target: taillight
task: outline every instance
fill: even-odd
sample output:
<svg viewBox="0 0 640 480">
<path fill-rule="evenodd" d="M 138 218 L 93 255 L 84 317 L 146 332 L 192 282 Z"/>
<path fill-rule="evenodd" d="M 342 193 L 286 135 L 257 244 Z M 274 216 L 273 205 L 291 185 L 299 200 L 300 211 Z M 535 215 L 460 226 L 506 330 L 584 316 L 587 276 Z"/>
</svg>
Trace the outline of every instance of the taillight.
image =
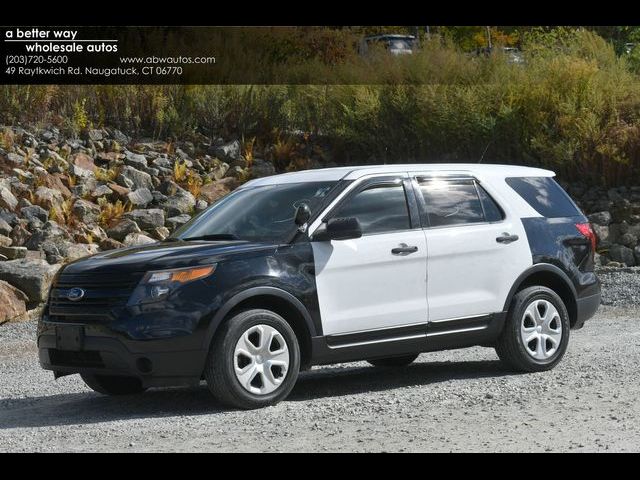
<svg viewBox="0 0 640 480">
<path fill-rule="evenodd" d="M 596 242 L 597 242 L 595 233 L 590 224 L 591 223 L 579 223 L 575 225 L 578 231 L 585 237 L 590 241 L 593 253 L 597 252 L 596 251 Z"/>
</svg>

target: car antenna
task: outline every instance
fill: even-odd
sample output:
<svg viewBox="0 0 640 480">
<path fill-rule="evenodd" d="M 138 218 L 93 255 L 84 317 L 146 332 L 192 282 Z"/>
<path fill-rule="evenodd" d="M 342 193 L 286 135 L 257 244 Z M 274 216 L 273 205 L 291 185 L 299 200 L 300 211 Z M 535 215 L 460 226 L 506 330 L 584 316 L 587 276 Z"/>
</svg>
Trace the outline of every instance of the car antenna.
<svg viewBox="0 0 640 480">
<path fill-rule="evenodd" d="M 490 140 L 484 150 L 478 162 L 478 164 L 482 163 L 484 156 L 486 153 L 489 147 L 493 140 Z"/>
</svg>

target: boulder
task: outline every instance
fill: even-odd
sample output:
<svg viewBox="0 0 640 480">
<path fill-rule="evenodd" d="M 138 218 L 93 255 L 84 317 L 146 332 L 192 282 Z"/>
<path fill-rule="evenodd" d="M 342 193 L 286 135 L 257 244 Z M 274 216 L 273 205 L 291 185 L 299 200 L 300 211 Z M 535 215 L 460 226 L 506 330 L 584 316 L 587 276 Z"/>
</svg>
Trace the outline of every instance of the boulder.
<svg viewBox="0 0 640 480">
<path fill-rule="evenodd" d="M 149 232 L 152 237 L 156 239 L 161 241 L 167 238 L 170 234 L 170 233 L 169 229 L 163 226 L 162 227 L 158 227 L 153 229 Z"/>
<path fill-rule="evenodd" d="M 181 188 L 179 188 L 175 194 L 169 197 L 161 203 L 161 207 L 166 210 L 169 216 L 175 216 L 177 215 L 191 213 L 196 204 L 196 200 L 191 193 Z"/>
<path fill-rule="evenodd" d="M 66 250 L 65 254 L 65 258 L 67 261 L 71 261 L 86 257 L 95 254 L 99 252 L 99 248 L 97 244 L 88 243 L 90 244 L 70 244 Z"/>
<path fill-rule="evenodd" d="M 127 194 L 127 198 L 132 205 L 136 207 L 145 208 L 148 204 L 152 202 L 154 198 L 150 190 L 146 188 L 140 188 L 136 190 Z"/>
<path fill-rule="evenodd" d="M 229 163 L 234 161 L 240 159 L 241 155 L 241 146 L 239 140 L 235 140 L 230 142 L 223 144 L 219 146 L 214 146 L 211 151 L 213 155 L 222 160 Z"/>
<path fill-rule="evenodd" d="M 142 188 L 153 189 L 153 183 L 151 175 L 130 166 L 125 165 L 118 176 L 117 183 L 122 186 L 129 188 L 135 187 L 135 189 Z"/>
<path fill-rule="evenodd" d="M 148 166 L 146 157 L 144 155 L 138 154 L 129 151 L 125 151 L 125 157 L 124 162 L 125 164 L 141 170 Z"/>
<path fill-rule="evenodd" d="M 20 246 L 24 245 L 31 235 L 31 233 L 26 227 L 26 226 L 21 223 L 17 223 L 13 228 L 9 236 L 12 240 L 12 246 Z"/>
<path fill-rule="evenodd" d="M 163 227 L 165 224 L 165 215 L 163 209 L 137 209 L 125 214 L 124 217 L 133 220 L 142 230 L 150 230 L 159 227 Z"/>
<path fill-rule="evenodd" d="M 0 255 L 2 255 L 8 259 L 11 260 L 22 258 L 26 258 L 28 249 L 25 247 L 4 246 L 0 246 Z"/>
<path fill-rule="evenodd" d="M 58 208 L 64 200 L 62 193 L 58 190 L 57 190 L 43 186 L 41 186 L 36 189 L 35 195 L 36 201 L 39 205 L 48 210 L 54 208 Z"/>
<path fill-rule="evenodd" d="M 2 262 L 0 262 L 0 279 L 7 282 L 25 293 L 30 303 L 43 303 L 47 298 L 49 289 L 54 276 L 61 265 L 49 265 L 45 260 L 18 259 Z"/>
<path fill-rule="evenodd" d="M 137 233 L 141 232 L 141 231 L 136 222 L 128 218 L 124 218 L 111 228 L 107 229 L 107 234 L 109 237 L 122 242 L 127 235 L 131 233 Z"/>
<path fill-rule="evenodd" d="M 203 185 L 200 190 L 200 196 L 204 199 L 210 204 L 230 192 L 236 185 L 234 178 L 228 178 Z"/>
<path fill-rule="evenodd" d="M 95 164 L 94 159 L 88 155 L 84 153 L 76 153 L 70 157 L 70 164 L 78 168 L 78 170 L 88 171 L 89 172 L 94 173 L 97 168 Z"/>
<path fill-rule="evenodd" d="M 636 263 L 634 252 L 632 249 L 622 245 L 615 244 L 610 247 L 608 253 L 608 257 L 613 261 L 628 265 L 629 266 L 634 266 Z"/>
<path fill-rule="evenodd" d="M 156 242 L 157 241 L 148 236 L 141 233 L 130 233 L 125 237 L 123 242 L 124 246 L 139 246 L 147 244 Z"/>
<path fill-rule="evenodd" d="M 172 217 L 166 219 L 166 226 L 172 231 L 189 221 L 191 218 L 191 216 L 186 214 L 176 216 Z"/>
<path fill-rule="evenodd" d="M 26 313 L 26 303 L 28 299 L 27 295 L 23 292 L 5 281 L 0 281 L 0 324 L 14 319 Z"/>
<path fill-rule="evenodd" d="M 10 235 L 13 228 L 5 219 L 1 218 L 0 219 L 0 234 L 7 236 L 9 236 Z"/>
<path fill-rule="evenodd" d="M 12 239 L 9 237 L 2 235 L 0 235 L 0 247 L 7 247 L 11 246 L 12 243 Z"/>
<path fill-rule="evenodd" d="M 266 160 L 258 159 L 254 159 L 251 168 L 251 174 L 253 178 L 259 178 L 269 176 L 275 174 L 275 168 L 272 162 Z"/>
<path fill-rule="evenodd" d="M 101 250 L 105 251 L 117 249 L 123 247 L 122 243 L 114 239 L 110 238 L 105 238 L 100 241 L 99 245 Z"/>
<path fill-rule="evenodd" d="M 94 203 L 83 199 L 79 199 L 75 201 L 72 210 L 73 214 L 82 222 L 86 224 L 92 224 L 98 222 L 98 217 L 100 213 L 100 207 Z"/>
<path fill-rule="evenodd" d="M 599 212 L 593 213 L 587 216 L 589 220 L 593 225 L 607 226 L 611 223 L 612 219 L 611 213 L 607 211 L 603 211 Z"/>
<path fill-rule="evenodd" d="M 20 211 L 21 216 L 25 219 L 29 221 L 36 219 L 43 223 L 47 221 L 49 217 L 49 213 L 44 209 L 38 205 L 32 205 L 30 206 L 23 207 Z"/>
<path fill-rule="evenodd" d="M 17 198 L 13 194 L 10 189 L 4 186 L 0 186 L 0 207 L 5 208 L 9 210 L 13 210 L 17 207 L 18 203 Z"/>
<path fill-rule="evenodd" d="M 96 198 L 98 198 L 111 195 L 114 191 L 106 185 L 98 185 L 91 193 L 91 197 Z"/>
<path fill-rule="evenodd" d="M 37 250 L 44 249 L 45 243 L 55 244 L 66 240 L 70 240 L 70 235 L 60 226 L 55 222 L 47 221 L 42 228 L 33 233 L 25 243 L 25 246 L 30 250 Z"/>
</svg>

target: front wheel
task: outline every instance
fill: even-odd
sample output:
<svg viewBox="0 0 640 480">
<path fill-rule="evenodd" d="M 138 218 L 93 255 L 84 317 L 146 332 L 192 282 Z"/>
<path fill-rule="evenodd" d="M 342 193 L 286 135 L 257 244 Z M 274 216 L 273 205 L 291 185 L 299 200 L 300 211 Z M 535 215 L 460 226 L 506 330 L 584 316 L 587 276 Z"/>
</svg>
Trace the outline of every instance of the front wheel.
<svg viewBox="0 0 640 480">
<path fill-rule="evenodd" d="M 496 344 L 496 351 L 500 359 L 512 369 L 525 372 L 537 372 L 551 369 L 559 363 L 566 351 L 569 339 L 570 323 L 566 307 L 560 297 L 551 289 L 540 286 L 533 286 L 524 289 L 517 293 L 512 302 L 504 328 Z"/>
<path fill-rule="evenodd" d="M 139 379 L 132 377 L 85 374 L 81 374 L 81 378 L 88 387 L 97 392 L 106 395 L 124 395 L 144 393 L 145 389 Z"/>
<path fill-rule="evenodd" d="M 279 315 L 268 310 L 253 309 L 239 313 L 221 326 L 213 341 L 208 357 L 205 372 L 205 377 L 210 391 L 221 402 L 229 406 L 245 409 L 252 409 L 272 405 L 282 400 L 289 394 L 296 382 L 300 367 L 300 351 L 296 336 L 290 325 Z"/>
</svg>

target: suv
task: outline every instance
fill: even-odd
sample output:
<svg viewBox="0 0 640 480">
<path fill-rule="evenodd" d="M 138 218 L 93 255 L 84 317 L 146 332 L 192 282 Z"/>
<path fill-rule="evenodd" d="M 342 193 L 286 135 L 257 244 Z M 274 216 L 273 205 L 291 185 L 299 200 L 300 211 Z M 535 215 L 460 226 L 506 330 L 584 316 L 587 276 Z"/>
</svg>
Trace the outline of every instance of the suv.
<svg viewBox="0 0 640 480">
<path fill-rule="evenodd" d="M 547 170 L 503 165 L 415 164 L 322 169 L 284 174 L 249 181 L 192 219 L 163 242 L 100 253 L 66 265 L 56 276 L 37 331 L 40 365 L 60 376 L 79 372 L 88 386 L 103 394 L 133 394 L 154 386 L 197 384 L 204 378 L 214 396 L 227 405 L 250 409 L 276 403 L 290 394 L 300 371 L 314 365 L 364 360 L 378 367 L 400 367 L 410 364 L 422 352 L 476 346 L 494 347 L 508 369 L 529 372 L 549 370 L 559 362 L 566 351 L 570 329 L 580 328 L 600 304 L 600 284 L 594 272 L 595 235 L 583 214 Z"/>
</svg>

